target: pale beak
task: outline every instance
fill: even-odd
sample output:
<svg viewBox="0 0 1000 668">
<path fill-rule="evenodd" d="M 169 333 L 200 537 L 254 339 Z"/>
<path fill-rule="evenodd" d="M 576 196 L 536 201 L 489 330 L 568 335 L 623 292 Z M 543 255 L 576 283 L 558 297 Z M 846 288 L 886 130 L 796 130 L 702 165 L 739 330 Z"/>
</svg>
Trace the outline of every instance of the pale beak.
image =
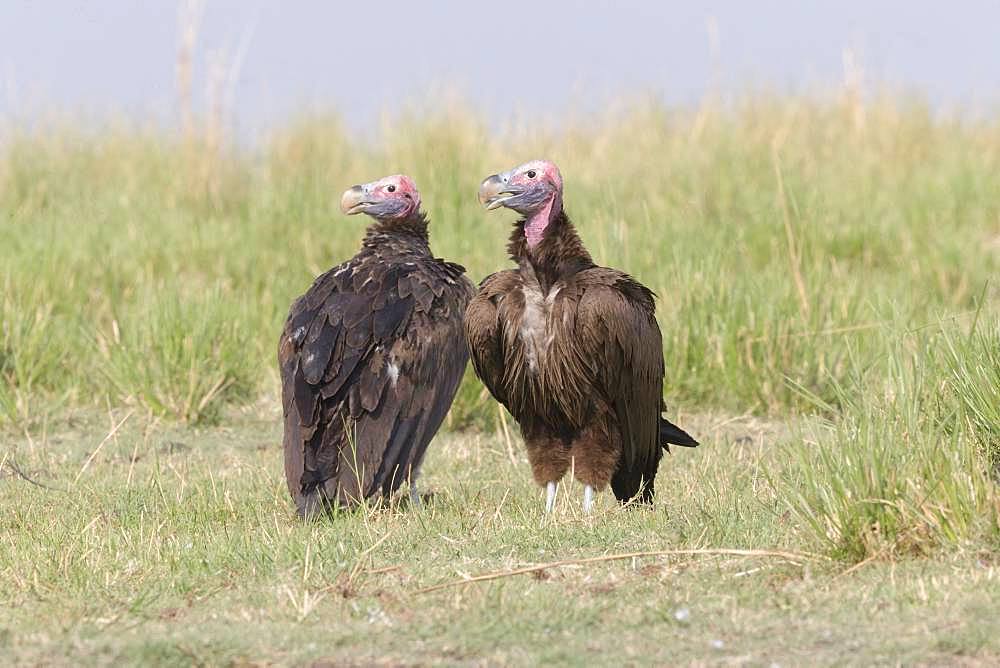
<svg viewBox="0 0 1000 668">
<path fill-rule="evenodd" d="M 352 215 L 360 213 L 370 206 L 375 203 L 369 196 L 369 190 L 365 186 L 359 185 L 355 185 L 343 193 L 340 205 L 343 213 L 347 215 Z"/>
<path fill-rule="evenodd" d="M 478 197 L 481 204 L 488 210 L 492 210 L 503 205 L 505 201 L 521 193 L 521 188 L 515 186 L 511 186 L 508 182 L 509 178 L 507 174 L 496 174 L 490 176 L 482 182 L 478 192 Z"/>
</svg>

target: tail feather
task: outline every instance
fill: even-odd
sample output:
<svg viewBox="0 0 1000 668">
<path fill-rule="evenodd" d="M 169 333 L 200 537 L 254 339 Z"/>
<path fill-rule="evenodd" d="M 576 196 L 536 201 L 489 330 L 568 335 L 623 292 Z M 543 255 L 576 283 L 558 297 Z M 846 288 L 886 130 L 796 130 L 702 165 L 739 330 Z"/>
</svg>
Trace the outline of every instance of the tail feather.
<svg viewBox="0 0 1000 668">
<path fill-rule="evenodd" d="M 682 429 L 661 416 L 659 424 L 659 441 L 663 447 L 669 450 L 668 445 L 671 444 L 687 447 L 697 447 L 700 443 Z"/>
</svg>

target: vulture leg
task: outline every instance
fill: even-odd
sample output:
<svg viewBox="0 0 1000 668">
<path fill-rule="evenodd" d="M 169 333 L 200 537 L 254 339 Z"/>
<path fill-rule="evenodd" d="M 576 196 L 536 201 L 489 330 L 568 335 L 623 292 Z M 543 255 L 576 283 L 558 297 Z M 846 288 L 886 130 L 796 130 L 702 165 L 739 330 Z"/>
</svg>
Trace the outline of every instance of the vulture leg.
<svg viewBox="0 0 1000 668">
<path fill-rule="evenodd" d="M 323 500 L 319 491 L 315 491 L 305 496 L 299 497 L 297 505 L 297 515 L 304 520 L 310 521 L 316 519 L 324 509 Z"/>
<path fill-rule="evenodd" d="M 547 483 L 546 489 L 547 495 L 546 494 L 545 513 L 550 513 L 554 510 L 557 484 L 553 480 Z"/>
<path fill-rule="evenodd" d="M 421 505 L 421 501 L 416 482 L 415 478 L 411 478 L 411 481 L 409 487 L 409 499 L 411 507 L 419 508 Z"/>
<path fill-rule="evenodd" d="M 584 514 L 590 514 L 592 510 L 594 501 L 593 494 L 594 496 L 594 490 L 590 485 L 586 485 L 584 490 L 584 494 L 583 509 Z"/>
</svg>

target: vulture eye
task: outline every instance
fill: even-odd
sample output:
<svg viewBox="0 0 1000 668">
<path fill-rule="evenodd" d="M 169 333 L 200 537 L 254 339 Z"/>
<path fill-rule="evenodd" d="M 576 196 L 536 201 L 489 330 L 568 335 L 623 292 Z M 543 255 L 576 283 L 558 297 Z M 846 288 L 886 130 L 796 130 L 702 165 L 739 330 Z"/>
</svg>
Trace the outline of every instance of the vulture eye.
<svg viewBox="0 0 1000 668">
<path fill-rule="evenodd" d="M 535 178 L 536 174 L 536 170 L 530 170 L 526 172 L 526 176 L 531 179 Z"/>
<path fill-rule="evenodd" d="M 396 188 L 396 186 L 391 184 L 386 187 L 388 192 L 395 192 Z"/>
</svg>

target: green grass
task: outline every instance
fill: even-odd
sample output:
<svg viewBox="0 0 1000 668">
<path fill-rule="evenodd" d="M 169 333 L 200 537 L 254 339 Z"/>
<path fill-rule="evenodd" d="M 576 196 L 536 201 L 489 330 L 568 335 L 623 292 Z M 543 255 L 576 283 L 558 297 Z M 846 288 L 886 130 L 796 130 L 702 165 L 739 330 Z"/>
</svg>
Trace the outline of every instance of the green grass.
<svg viewBox="0 0 1000 668">
<path fill-rule="evenodd" d="M 313 661 L 436 663 L 620 662 L 799 664 L 995 661 L 1000 655 L 994 624 L 1000 580 L 994 547 L 974 541 L 930 558 L 911 553 L 873 561 L 851 572 L 850 562 L 810 555 L 794 563 L 782 558 L 715 555 L 650 557 L 551 568 L 538 575 L 518 575 L 421 594 L 421 589 L 473 575 L 570 558 L 638 551 L 732 547 L 808 552 L 823 549 L 809 524 L 798 519 L 798 501 L 783 492 L 800 470 L 784 453 L 798 442 L 798 429 L 758 419 L 687 415 L 686 423 L 705 437 L 705 447 L 671 456 L 661 468 L 656 510 L 622 510 L 603 494 L 594 517 L 582 517 L 580 486 L 561 487 L 554 516 L 542 517 L 542 491 L 533 486 L 523 454 L 512 463 L 502 440 L 490 434 L 443 434 L 425 466 L 425 487 L 436 493 L 422 508 L 373 508 L 306 525 L 294 519 L 283 486 L 277 410 L 264 403 L 243 415 L 226 415 L 226 426 L 193 429 L 131 418 L 93 454 L 127 412 L 76 420 L 74 429 L 16 441 L 18 470 L 55 491 L 31 485 L 6 468 L 0 485 L 0 601 L 0 655 L 5 663 L 172 664 L 222 665 L 244 661 L 301 664 Z"/>
<path fill-rule="evenodd" d="M 868 389 L 852 395 L 841 389 L 843 411 L 833 423 L 812 429 L 802 440 L 792 444 L 789 454 L 797 470 L 783 485 L 797 515 L 832 557 L 852 561 L 900 555 L 926 556 L 943 547 L 954 548 L 978 537 L 995 546 L 999 538 L 1000 498 L 995 483 L 994 439 L 1000 423 L 977 411 L 991 393 L 996 400 L 998 388 L 991 380 L 963 375 L 968 369 L 951 370 L 957 357 L 965 362 L 995 360 L 998 327 L 988 336 L 959 337 L 953 334 L 915 335 L 873 368 L 865 369 L 855 386 Z"/>
<path fill-rule="evenodd" d="M 563 167 L 567 206 L 597 261 L 628 270 L 659 293 L 670 402 L 693 408 L 707 405 L 771 415 L 812 409 L 793 383 L 835 406 L 849 377 L 848 354 L 872 361 L 904 332 L 956 316 L 956 326 L 969 326 L 978 306 L 983 324 L 996 321 L 1000 263 L 1000 129 L 996 122 L 933 120 L 922 107 L 881 102 L 869 109 L 863 130 L 837 105 L 800 99 L 756 100 L 726 111 L 707 109 L 693 115 L 651 107 L 563 132 L 490 133 L 473 115 L 458 110 L 422 120 L 397 120 L 370 146 L 354 140 L 334 121 L 321 118 L 292 125 L 253 152 L 214 154 L 168 137 L 118 129 L 87 133 L 58 126 L 13 136 L 0 154 L 0 280 L 4 288 L 4 368 L 13 367 L 15 397 L 45 397 L 38 408 L 4 409 L 5 421 L 29 424 L 52 398 L 73 405 L 102 405 L 127 393 L 161 414 L 197 420 L 184 406 L 188 383 L 174 383 L 174 397 L 148 400 L 164 389 L 134 387 L 159 382 L 152 372 L 127 384 L 107 382 L 107 341 L 115 340 L 115 324 L 164 339 L 139 343 L 167 350 L 181 337 L 191 313 L 151 326 L 159 311 L 183 308 L 232 323 L 247 369 L 224 371 L 257 394 L 275 391 L 275 341 L 288 305 L 318 273 L 356 252 L 364 221 L 338 214 L 338 195 L 347 185 L 402 169 L 416 177 L 431 219 L 434 251 L 465 264 L 475 280 L 509 264 L 502 251 L 511 214 L 483 212 L 474 196 L 481 177 L 532 156 L 547 155 Z M 470 377 L 454 409 L 458 423 L 491 426 L 495 413 Z M 195 342 L 190 353 L 207 357 L 205 375 L 216 376 L 229 353 Z M 215 396 L 215 403 L 245 400 L 244 391 Z M 32 324 L 41 317 L 50 325 L 42 342 Z"/>
<path fill-rule="evenodd" d="M 438 663 L 617 662 L 623 655 L 635 663 L 996 663 L 1000 496 L 1000 122 L 935 118 L 921 104 L 882 99 L 866 108 L 862 125 L 855 109 L 819 99 L 757 97 L 732 106 L 681 112 L 650 106 L 562 130 L 492 132 L 473 114 L 459 110 L 391 121 L 376 141 L 363 145 L 331 118 L 309 118 L 280 131 L 254 151 L 208 153 L 199 143 L 128 129 L 45 128 L 7 138 L 0 152 L 0 603 L 0 657 L 4 663 L 305 663 L 316 660 Z M 399 170 L 412 174 L 422 190 L 436 254 L 464 263 L 475 281 L 508 263 L 502 251 L 511 215 L 482 212 L 473 195 L 482 176 L 541 155 L 559 163 L 567 183 L 566 206 L 598 262 L 626 269 L 659 293 L 670 412 L 704 444 L 664 460 L 655 511 L 621 511 L 605 496 L 596 517 L 580 516 L 581 489 L 562 487 L 556 514 L 545 519 L 513 425 L 469 373 L 424 471 L 435 498 L 424 508 L 373 508 L 308 525 L 293 520 L 282 482 L 275 347 L 286 309 L 320 272 L 356 252 L 363 225 L 336 212 L 342 189 Z M 707 554 L 576 564 L 427 593 L 420 589 L 472 575 L 546 562 L 634 551 L 721 548 L 792 551 L 798 559 Z"/>
<path fill-rule="evenodd" d="M 138 402 L 155 413 L 189 421 L 203 421 L 216 418 L 221 405 L 248 400 L 248 394 L 256 371 L 245 353 L 251 342 L 244 323 L 245 306 L 240 309 L 214 291 L 208 294 L 182 300 L 172 294 L 164 298 L 147 297 L 145 302 L 113 321 L 112 338 L 99 341 L 99 346 L 106 359 L 102 369 L 110 387 L 115 390 L 114 397 L 124 403 Z"/>
</svg>

